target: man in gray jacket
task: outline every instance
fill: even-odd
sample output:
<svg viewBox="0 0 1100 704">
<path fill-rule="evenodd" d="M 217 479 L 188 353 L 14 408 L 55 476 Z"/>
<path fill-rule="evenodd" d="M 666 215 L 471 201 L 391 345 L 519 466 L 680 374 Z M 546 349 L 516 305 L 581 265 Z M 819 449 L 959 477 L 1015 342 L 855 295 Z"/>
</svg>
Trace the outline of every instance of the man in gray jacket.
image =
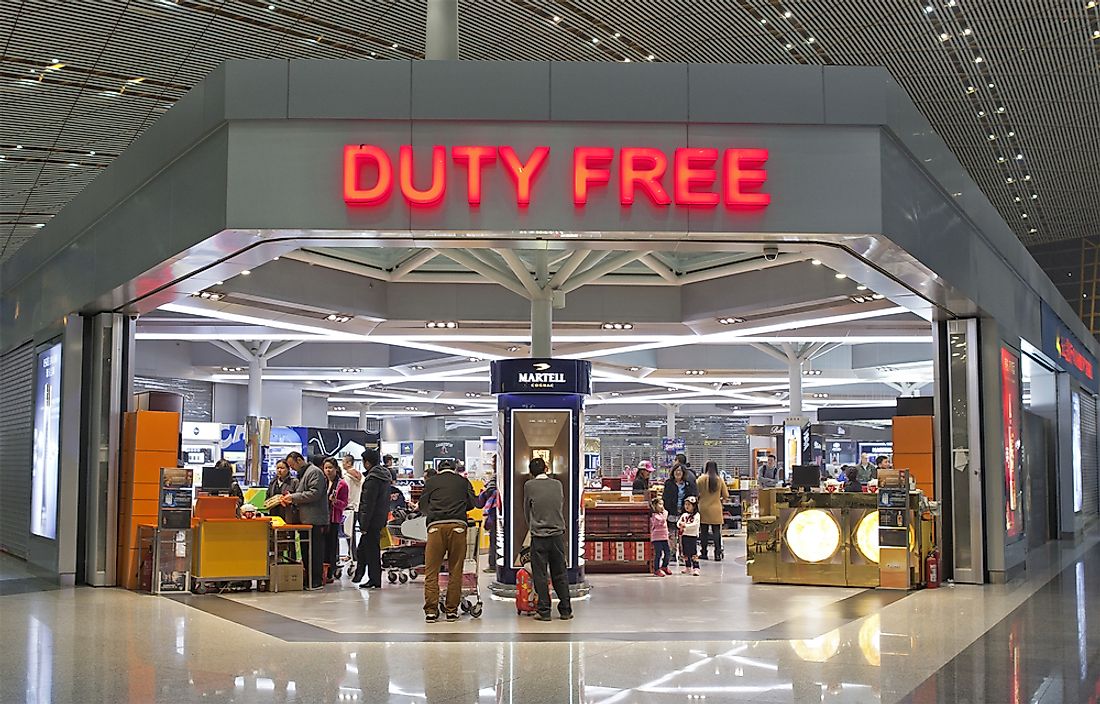
<svg viewBox="0 0 1100 704">
<path fill-rule="evenodd" d="M 538 597 L 538 613 L 536 620 L 551 621 L 551 600 L 548 585 L 548 573 L 559 601 L 559 614 L 563 620 L 571 620 L 573 616 L 570 599 L 566 560 L 566 523 L 563 513 L 563 491 L 561 483 L 548 475 L 546 462 L 541 458 L 534 458 L 529 463 L 529 469 L 533 478 L 524 483 L 524 515 L 531 534 L 531 574 L 534 588 Z"/>
<path fill-rule="evenodd" d="M 306 461 L 302 454 L 292 451 L 286 458 L 287 465 L 298 473 L 298 487 L 296 492 L 283 495 L 282 502 L 284 506 L 292 504 L 298 507 L 302 523 L 313 526 L 311 545 L 303 543 L 303 564 L 309 566 L 307 589 L 320 589 L 323 585 L 323 572 L 325 535 L 329 528 L 331 520 L 328 498 L 328 481 L 321 469 L 313 464 Z"/>
</svg>

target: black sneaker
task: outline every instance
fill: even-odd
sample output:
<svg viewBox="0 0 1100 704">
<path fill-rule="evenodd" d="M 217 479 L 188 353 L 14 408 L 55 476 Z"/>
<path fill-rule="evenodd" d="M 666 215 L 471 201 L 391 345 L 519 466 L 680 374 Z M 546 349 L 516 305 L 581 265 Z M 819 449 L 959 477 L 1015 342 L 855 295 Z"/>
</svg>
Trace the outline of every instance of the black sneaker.
<svg viewBox="0 0 1100 704">
<path fill-rule="evenodd" d="M 459 614 L 456 612 L 448 612 L 445 617 L 447 622 L 455 622 L 459 620 Z"/>
<path fill-rule="evenodd" d="M 552 617 L 548 614 L 544 614 L 546 615 L 540 613 L 535 616 L 533 620 L 547 622 L 552 621 Z"/>
<path fill-rule="evenodd" d="M 572 612 L 561 614 L 560 615 L 560 619 L 564 621 L 573 620 L 574 616 Z"/>
<path fill-rule="evenodd" d="M 434 623 L 438 622 L 439 618 L 439 613 L 425 613 L 425 621 L 428 623 Z"/>
</svg>

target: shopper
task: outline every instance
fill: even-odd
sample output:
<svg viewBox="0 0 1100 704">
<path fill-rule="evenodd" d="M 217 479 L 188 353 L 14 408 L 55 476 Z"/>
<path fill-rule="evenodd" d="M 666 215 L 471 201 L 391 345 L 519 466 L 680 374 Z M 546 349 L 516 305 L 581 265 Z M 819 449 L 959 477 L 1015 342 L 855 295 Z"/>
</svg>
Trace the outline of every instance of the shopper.
<svg viewBox="0 0 1100 704">
<path fill-rule="evenodd" d="M 382 531 L 387 524 L 390 502 L 391 474 L 379 464 L 379 456 L 376 450 L 368 449 L 362 453 L 364 472 L 364 481 L 360 498 L 358 519 L 361 535 L 356 554 L 356 570 L 352 580 L 359 583 L 360 587 L 366 589 L 377 589 L 382 587 L 382 575 L 380 541 Z M 364 574 L 368 578 L 364 582 Z"/>
<path fill-rule="evenodd" d="M 697 475 L 691 468 L 691 466 L 685 454 L 683 453 L 678 453 L 675 457 L 672 467 L 672 471 L 677 467 L 682 467 L 685 471 L 686 474 L 693 482 L 697 480 Z"/>
<path fill-rule="evenodd" d="M 723 515 L 723 502 L 729 499 L 728 486 L 719 474 L 716 461 L 707 461 L 703 475 L 697 482 L 699 511 L 702 531 L 700 557 L 707 561 L 709 544 L 713 541 L 715 562 L 723 560 L 722 537 L 721 533 L 724 522 Z"/>
<path fill-rule="evenodd" d="M 457 621 L 462 589 L 462 569 L 467 547 L 467 513 L 475 507 L 475 498 L 472 486 L 466 478 L 459 475 L 452 460 L 442 460 L 437 473 L 426 481 L 419 503 L 427 521 L 427 544 L 425 550 L 424 610 L 426 622 L 433 623 L 439 620 L 439 573 L 445 559 L 447 560 L 448 583 L 445 598 L 445 616 L 447 621 Z"/>
<path fill-rule="evenodd" d="M 685 499 L 683 512 L 679 517 L 677 524 L 680 536 L 682 555 L 682 574 L 692 574 L 696 576 L 700 576 L 699 561 L 697 556 L 698 540 L 701 525 L 697 505 L 697 497 L 691 495 Z"/>
<path fill-rule="evenodd" d="M 343 530 L 347 538 L 348 552 L 349 559 L 354 556 L 356 543 L 355 538 L 356 519 L 363 482 L 363 474 L 356 466 L 354 457 L 350 454 L 344 454 L 341 460 L 341 467 L 343 479 L 348 483 L 348 504 L 342 520 Z"/>
<path fill-rule="evenodd" d="M 652 469 L 652 463 L 646 459 L 640 462 L 633 481 L 632 490 L 633 495 L 647 496 L 650 489 L 650 480 Z"/>
<path fill-rule="evenodd" d="M 275 476 L 269 484 L 267 491 L 269 500 L 278 497 L 295 493 L 298 487 L 298 480 L 292 476 L 290 469 L 285 460 L 279 460 L 275 467 Z M 298 524 L 300 520 L 297 507 L 293 505 L 285 505 L 281 502 L 272 504 L 268 510 L 268 514 L 273 517 L 279 517 L 287 524 Z M 290 562 L 297 562 L 297 548 L 295 542 L 289 542 L 287 548 L 280 553 L 281 557 Z"/>
<path fill-rule="evenodd" d="M 892 469 L 893 467 L 891 457 L 884 455 L 877 457 L 876 465 L 873 469 L 870 479 L 877 480 L 879 471 L 885 469 Z"/>
<path fill-rule="evenodd" d="M 677 530 L 677 521 L 683 510 L 684 503 L 687 498 L 697 496 L 698 492 L 695 481 L 688 477 L 686 468 L 682 465 L 674 464 L 669 478 L 665 483 L 663 491 L 663 501 L 668 514 L 668 519 L 670 538 L 671 560 L 677 560 L 678 535 Z"/>
<path fill-rule="evenodd" d="M 389 454 L 385 454 L 382 459 L 382 465 L 391 475 L 392 482 L 396 482 L 398 478 L 398 471 L 395 458 Z"/>
<path fill-rule="evenodd" d="M 349 486 L 342 476 L 341 470 L 335 458 L 328 458 L 323 461 L 322 467 L 329 484 L 329 500 L 331 520 L 326 541 L 326 545 L 324 569 L 324 583 L 329 584 L 335 582 L 334 573 L 340 557 L 339 535 L 345 509 L 348 504 Z"/>
<path fill-rule="evenodd" d="M 483 509 L 483 526 L 489 537 L 489 547 L 487 565 L 483 572 L 490 573 L 496 572 L 497 554 L 496 544 L 497 538 L 496 534 L 498 515 L 498 510 L 501 506 L 500 497 L 495 477 L 491 477 L 476 500 L 476 507 Z"/>
<path fill-rule="evenodd" d="M 536 620 L 551 621 L 551 599 L 548 587 L 548 573 L 559 601 L 559 613 L 562 620 L 571 620 L 573 616 L 570 598 L 566 562 L 565 532 L 567 528 L 563 512 L 564 497 L 561 483 L 547 474 L 547 464 L 542 458 L 536 457 L 529 462 L 529 470 L 532 477 L 524 485 L 524 498 L 523 511 L 530 534 L 531 574 L 538 600 Z"/>
<path fill-rule="evenodd" d="M 859 468 L 853 468 L 847 473 L 847 477 L 843 488 L 844 492 L 861 493 L 863 489 L 863 485 L 859 478 Z"/>
<path fill-rule="evenodd" d="M 776 456 L 773 454 L 768 454 L 765 466 L 761 468 L 758 479 L 761 487 L 768 488 L 777 487 L 781 479 L 781 475 Z"/>
<path fill-rule="evenodd" d="M 661 577 L 668 576 L 672 574 L 669 568 L 669 558 L 670 554 L 668 516 L 661 498 L 653 498 L 650 502 L 651 511 L 650 522 L 650 530 L 653 556 L 652 561 L 653 575 Z"/>
<path fill-rule="evenodd" d="M 301 523 L 312 526 L 312 540 L 302 543 L 303 563 L 308 566 L 308 589 L 320 589 L 323 585 L 324 548 L 326 536 L 331 519 L 328 500 L 327 481 L 322 470 L 312 463 L 307 462 L 300 452 L 291 452 L 286 459 L 286 464 L 298 474 L 298 491 L 283 495 L 282 500 L 284 506 L 295 505 L 299 510 Z"/>
<path fill-rule="evenodd" d="M 854 477 L 861 483 L 869 482 L 876 475 L 877 471 L 874 461 L 866 454 L 861 454 L 860 463 L 855 468 Z M 847 477 L 852 478 L 854 472 L 849 472 Z"/>
</svg>

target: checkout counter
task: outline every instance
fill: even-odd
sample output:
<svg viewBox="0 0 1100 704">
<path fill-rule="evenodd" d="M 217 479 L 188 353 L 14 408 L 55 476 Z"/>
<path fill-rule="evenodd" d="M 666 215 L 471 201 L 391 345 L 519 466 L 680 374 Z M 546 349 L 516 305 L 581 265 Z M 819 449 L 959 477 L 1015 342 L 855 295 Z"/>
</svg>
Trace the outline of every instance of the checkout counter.
<svg viewBox="0 0 1100 704">
<path fill-rule="evenodd" d="M 796 492 L 789 489 L 760 489 L 758 515 L 747 519 L 747 569 L 754 583 L 790 584 L 857 587 L 876 587 L 880 586 L 879 511 L 879 495 L 871 493 L 828 492 L 817 490 Z M 908 496 L 910 586 L 918 586 L 925 582 L 924 566 L 934 544 L 934 520 L 921 506 L 922 493 L 913 490 Z"/>
</svg>

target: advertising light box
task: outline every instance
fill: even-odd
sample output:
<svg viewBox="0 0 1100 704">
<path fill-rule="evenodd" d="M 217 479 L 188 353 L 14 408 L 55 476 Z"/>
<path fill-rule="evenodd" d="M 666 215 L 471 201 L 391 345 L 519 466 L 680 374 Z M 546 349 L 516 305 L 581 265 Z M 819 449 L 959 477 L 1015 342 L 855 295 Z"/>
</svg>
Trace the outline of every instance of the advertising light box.
<svg viewBox="0 0 1100 704">
<path fill-rule="evenodd" d="M 39 350 L 36 356 L 34 429 L 33 434 L 33 456 L 30 529 L 32 534 L 51 539 L 56 539 L 61 405 L 61 343 L 54 343 Z"/>
</svg>

